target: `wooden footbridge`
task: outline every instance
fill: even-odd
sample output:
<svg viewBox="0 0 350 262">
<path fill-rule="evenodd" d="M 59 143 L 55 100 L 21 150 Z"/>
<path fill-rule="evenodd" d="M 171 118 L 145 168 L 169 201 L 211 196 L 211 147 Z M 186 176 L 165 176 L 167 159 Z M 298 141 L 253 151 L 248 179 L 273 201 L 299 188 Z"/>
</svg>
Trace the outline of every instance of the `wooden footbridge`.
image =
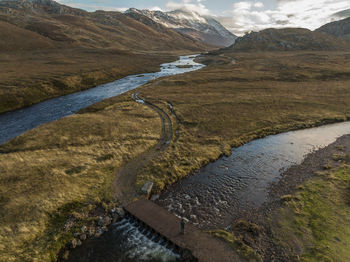
<svg viewBox="0 0 350 262">
<path fill-rule="evenodd" d="M 188 222 L 185 227 L 185 234 L 181 234 L 180 219 L 163 208 L 149 200 L 143 199 L 132 203 L 125 207 L 126 212 L 166 239 L 176 247 L 191 253 L 193 258 L 192 261 L 209 262 L 228 262 L 239 261 L 239 259 L 235 252 L 224 242 L 196 228 Z"/>
</svg>

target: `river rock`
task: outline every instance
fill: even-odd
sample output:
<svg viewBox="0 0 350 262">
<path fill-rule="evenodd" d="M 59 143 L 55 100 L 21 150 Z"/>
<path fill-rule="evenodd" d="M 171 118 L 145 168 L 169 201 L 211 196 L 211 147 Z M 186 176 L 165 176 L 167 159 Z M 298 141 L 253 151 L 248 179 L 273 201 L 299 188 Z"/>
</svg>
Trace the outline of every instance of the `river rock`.
<svg viewBox="0 0 350 262">
<path fill-rule="evenodd" d="M 100 217 L 98 221 L 98 225 L 102 227 L 103 227 L 107 226 L 111 224 L 111 218 L 108 216 L 104 216 L 106 217 Z"/>
<path fill-rule="evenodd" d="M 124 217 L 125 216 L 125 212 L 123 208 L 121 207 L 120 207 L 116 209 L 117 214 L 121 217 Z"/>
<path fill-rule="evenodd" d="M 88 230 L 86 226 L 82 226 L 81 231 L 83 233 L 87 232 L 87 230 Z"/>
<path fill-rule="evenodd" d="M 113 213 L 112 215 L 113 219 L 112 217 L 112 222 L 113 224 L 117 222 L 119 219 L 120 218 L 118 214 L 117 213 Z"/>
<path fill-rule="evenodd" d="M 74 238 L 71 242 L 71 246 L 73 249 L 76 248 L 77 244 L 77 239 Z"/>
<path fill-rule="evenodd" d="M 90 226 L 88 230 L 88 234 L 91 238 L 92 235 L 93 237 L 96 231 L 95 227 L 91 226 L 91 228 Z"/>
<path fill-rule="evenodd" d="M 95 234 L 95 237 L 98 238 L 103 234 L 103 230 L 100 229 L 99 228 Z"/>
<path fill-rule="evenodd" d="M 159 199 L 160 195 L 158 194 L 154 194 L 156 195 L 152 195 L 151 199 L 149 200 L 154 201 L 155 201 Z"/>
<path fill-rule="evenodd" d="M 85 241 L 87 239 L 87 235 L 84 233 L 80 235 L 80 239 L 81 241 Z"/>
<path fill-rule="evenodd" d="M 144 193 L 148 199 L 150 195 L 153 187 L 153 182 L 149 181 L 145 183 L 141 190 L 143 194 Z"/>
</svg>

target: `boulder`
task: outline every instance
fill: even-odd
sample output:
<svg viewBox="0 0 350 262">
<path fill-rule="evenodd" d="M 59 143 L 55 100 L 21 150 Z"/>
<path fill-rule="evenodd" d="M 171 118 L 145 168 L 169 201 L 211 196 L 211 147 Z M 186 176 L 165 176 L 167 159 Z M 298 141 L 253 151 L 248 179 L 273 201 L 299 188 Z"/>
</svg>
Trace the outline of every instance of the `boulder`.
<svg viewBox="0 0 350 262">
<path fill-rule="evenodd" d="M 143 194 L 145 194 L 147 198 L 149 198 L 153 187 L 153 182 L 149 181 L 145 183 L 141 190 Z"/>
<path fill-rule="evenodd" d="M 116 209 L 117 214 L 121 217 L 124 217 L 125 216 L 125 212 L 123 208 L 121 207 L 120 207 Z"/>
<path fill-rule="evenodd" d="M 81 241 L 85 241 L 87 239 L 87 235 L 84 233 L 80 235 L 80 239 Z"/>
<path fill-rule="evenodd" d="M 155 201 L 159 199 L 160 195 L 158 194 L 154 195 L 153 195 L 150 200 L 153 201 Z"/>
</svg>

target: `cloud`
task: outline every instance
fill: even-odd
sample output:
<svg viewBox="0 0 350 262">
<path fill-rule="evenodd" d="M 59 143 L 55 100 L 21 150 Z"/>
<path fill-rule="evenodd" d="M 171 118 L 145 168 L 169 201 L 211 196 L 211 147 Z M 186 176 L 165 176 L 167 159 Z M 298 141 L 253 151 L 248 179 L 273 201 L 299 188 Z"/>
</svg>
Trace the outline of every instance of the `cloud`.
<svg viewBox="0 0 350 262">
<path fill-rule="evenodd" d="M 349 8 L 349 0 L 277 0 L 277 5 L 275 9 L 264 9 L 263 2 L 244 1 L 233 4 L 230 16 L 218 18 L 228 29 L 237 34 L 241 35 L 248 31 L 258 31 L 267 28 L 273 27 L 277 28 L 286 27 L 303 27 L 313 30 L 335 19 L 334 18 L 333 14 Z"/>
<path fill-rule="evenodd" d="M 182 2 L 180 3 L 175 2 L 171 1 L 166 4 L 166 8 L 169 10 L 181 9 L 185 9 L 196 12 L 202 15 L 210 15 L 211 13 L 203 3 L 203 0 L 182 0 Z"/>
<path fill-rule="evenodd" d="M 160 7 L 156 6 L 149 8 L 149 10 L 154 11 L 163 11 Z"/>
</svg>

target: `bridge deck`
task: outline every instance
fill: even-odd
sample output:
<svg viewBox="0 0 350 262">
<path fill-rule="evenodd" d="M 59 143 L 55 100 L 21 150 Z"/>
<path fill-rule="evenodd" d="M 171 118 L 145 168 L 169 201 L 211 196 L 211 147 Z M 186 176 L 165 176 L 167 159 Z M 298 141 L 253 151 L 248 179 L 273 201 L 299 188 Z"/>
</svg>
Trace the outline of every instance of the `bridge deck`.
<svg viewBox="0 0 350 262">
<path fill-rule="evenodd" d="M 185 227 L 185 235 L 180 234 L 180 219 L 163 208 L 148 200 L 143 199 L 132 203 L 125 207 L 125 210 L 143 222 L 161 235 L 180 247 L 190 250 L 195 257 L 202 262 L 218 262 L 239 261 L 238 257 L 229 246 L 222 241 L 196 228 L 188 222 Z"/>
</svg>

